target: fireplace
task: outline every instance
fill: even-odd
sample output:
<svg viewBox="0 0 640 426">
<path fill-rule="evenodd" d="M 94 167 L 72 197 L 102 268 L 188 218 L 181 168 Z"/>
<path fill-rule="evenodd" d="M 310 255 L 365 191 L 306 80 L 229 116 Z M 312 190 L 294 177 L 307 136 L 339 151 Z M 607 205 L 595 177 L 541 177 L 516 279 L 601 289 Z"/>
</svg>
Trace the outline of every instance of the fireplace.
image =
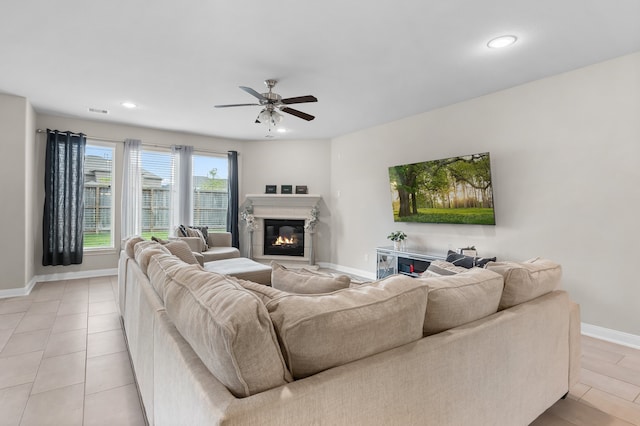
<svg viewBox="0 0 640 426">
<path fill-rule="evenodd" d="M 287 219 L 264 219 L 264 246 L 263 255 L 294 256 L 304 257 L 305 220 Z"/>
</svg>

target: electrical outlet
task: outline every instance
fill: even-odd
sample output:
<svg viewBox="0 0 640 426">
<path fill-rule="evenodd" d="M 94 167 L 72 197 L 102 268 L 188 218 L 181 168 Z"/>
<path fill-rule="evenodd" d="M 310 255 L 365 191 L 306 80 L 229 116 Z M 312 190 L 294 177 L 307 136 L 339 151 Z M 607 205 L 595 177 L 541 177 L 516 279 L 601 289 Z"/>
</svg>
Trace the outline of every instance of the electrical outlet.
<svg viewBox="0 0 640 426">
<path fill-rule="evenodd" d="M 369 255 L 370 254 L 366 253 L 364 255 L 364 261 L 367 262 L 369 261 Z"/>
</svg>

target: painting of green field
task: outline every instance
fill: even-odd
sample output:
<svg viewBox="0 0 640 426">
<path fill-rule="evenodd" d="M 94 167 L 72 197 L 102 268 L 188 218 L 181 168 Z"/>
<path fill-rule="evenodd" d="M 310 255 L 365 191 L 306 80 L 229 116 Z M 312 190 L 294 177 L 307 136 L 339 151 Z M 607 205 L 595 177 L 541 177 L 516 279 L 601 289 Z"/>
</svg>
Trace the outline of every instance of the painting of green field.
<svg viewBox="0 0 640 426">
<path fill-rule="evenodd" d="M 394 221 L 399 222 L 439 223 L 495 225 L 495 218 L 489 153 L 475 154 L 389 167 L 389 173 Z"/>
<path fill-rule="evenodd" d="M 398 222 L 402 221 L 405 222 L 440 223 L 471 224 L 477 224 L 494 225 L 495 221 L 493 209 L 487 208 L 461 208 L 453 210 L 449 209 L 425 208 L 423 209 L 419 208 L 417 214 L 405 217 L 399 221 L 398 210 L 394 210 L 394 220 Z"/>
</svg>

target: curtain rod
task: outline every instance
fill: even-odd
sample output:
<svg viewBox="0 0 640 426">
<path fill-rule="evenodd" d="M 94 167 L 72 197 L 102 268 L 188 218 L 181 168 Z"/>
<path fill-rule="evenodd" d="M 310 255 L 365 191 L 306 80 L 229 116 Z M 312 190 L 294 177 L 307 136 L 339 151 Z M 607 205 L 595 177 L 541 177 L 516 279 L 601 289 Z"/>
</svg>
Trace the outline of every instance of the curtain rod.
<svg viewBox="0 0 640 426">
<path fill-rule="evenodd" d="M 124 143 L 126 140 L 112 139 L 107 138 L 85 135 L 86 139 L 91 139 L 101 141 L 117 143 Z M 203 149 L 197 148 L 194 147 L 194 152 L 201 152 L 222 155 L 227 155 L 229 152 L 221 152 Z M 170 149 L 170 146 L 153 144 L 146 143 L 142 143 L 142 146 L 157 148 L 161 148 Z M 36 133 L 46 133 L 46 130 L 40 129 L 36 129 Z M 240 153 L 237 154 L 240 156 Z"/>
</svg>

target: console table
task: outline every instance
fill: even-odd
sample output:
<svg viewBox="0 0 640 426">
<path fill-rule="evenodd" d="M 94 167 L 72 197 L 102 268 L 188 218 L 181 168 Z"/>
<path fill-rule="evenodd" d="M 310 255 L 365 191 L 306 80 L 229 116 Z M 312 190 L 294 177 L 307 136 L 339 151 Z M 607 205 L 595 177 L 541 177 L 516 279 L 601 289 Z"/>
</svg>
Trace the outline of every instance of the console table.
<svg viewBox="0 0 640 426">
<path fill-rule="evenodd" d="M 430 254 L 413 249 L 401 251 L 396 250 L 392 246 L 388 247 L 376 247 L 377 267 L 376 278 L 379 279 L 395 274 L 403 274 L 414 277 L 418 276 L 427 269 L 432 261 L 437 260 L 445 260 L 446 257 Z"/>
</svg>

